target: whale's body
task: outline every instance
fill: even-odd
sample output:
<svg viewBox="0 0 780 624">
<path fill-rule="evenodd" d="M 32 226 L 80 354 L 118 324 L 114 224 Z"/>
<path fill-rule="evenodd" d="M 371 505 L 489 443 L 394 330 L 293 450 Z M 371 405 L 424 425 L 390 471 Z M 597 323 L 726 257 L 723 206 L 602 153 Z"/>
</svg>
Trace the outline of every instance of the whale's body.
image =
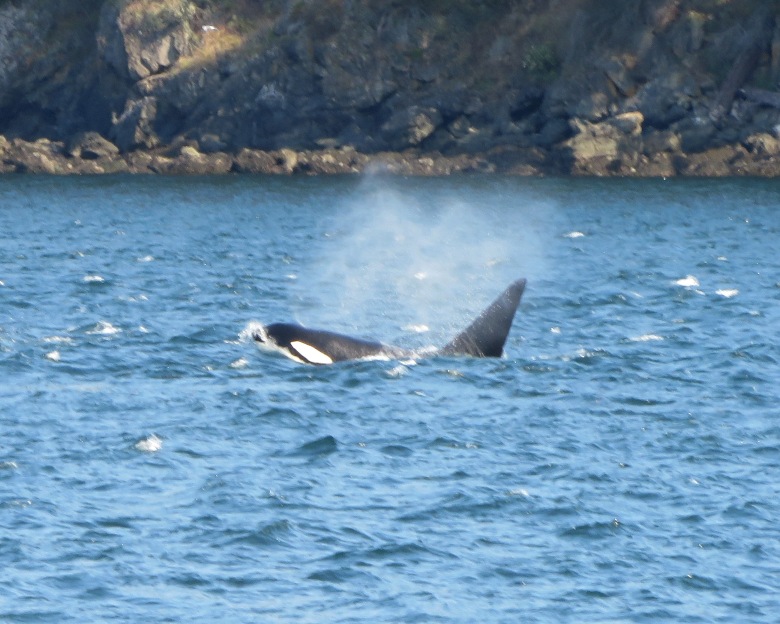
<svg viewBox="0 0 780 624">
<path fill-rule="evenodd" d="M 296 361 L 318 365 L 358 359 L 398 359 L 418 356 L 416 352 L 375 341 L 356 338 L 330 331 L 313 329 L 290 323 L 275 323 L 259 327 L 253 334 L 253 338 L 262 346 L 276 350 Z M 465 329 L 444 346 L 431 353 L 448 356 L 500 357 L 526 285 L 526 279 L 519 279 L 513 283 L 498 297 Z"/>
</svg>

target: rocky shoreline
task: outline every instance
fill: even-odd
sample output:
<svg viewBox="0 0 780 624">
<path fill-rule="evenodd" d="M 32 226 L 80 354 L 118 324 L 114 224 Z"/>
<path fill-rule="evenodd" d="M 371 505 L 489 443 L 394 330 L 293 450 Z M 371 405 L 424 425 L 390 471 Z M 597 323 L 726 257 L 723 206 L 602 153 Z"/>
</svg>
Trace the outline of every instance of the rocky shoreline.
<svg viewBox="0 0 780 624">
<path fill-rule="evenodd" d="M 404 175 L 495 174 L 664 177 L 681 176 L 780 176 L 780 2 L 759 0 L 714 4 L 709 0 L 649 0 L 616 4 L 585 0 L 485 0 L 416 3 L 402 0 L 360 2 L 271 0 L 261 5 L 245 0 L 84 0 L 76 5 L 48 0 L 0 0 L 0 173 L 91 174 L 353 174 L 375 171 Z"/>
<path fill-rule="evenodd" d="M 96 133 L 81 134 L 69 143 L 44 139 L 29 141 L 0 137 L 0 174 L 96 175 L 113 174 L 215 175 L 238 174 L 304 175 L 336 175 L 370 173 L 412 176 L 442 176 L 454 174 L 497 174 L 527 176 L 575 176 L 670 177 L 680 176 L 703 177 L 746 176 L 769 177 L 780 175 L 780 140 L 766 132 L 752 135 L 743 143 L 712 148 L 695 153 L 686 153 L 680 150 L 681 138 L 672 134 L 652 138 L 652 145 L 663 143 L 660 150 L 642 148 L 644 142 L 637 131 L 626 132 L 611 124 L 607 129 L 596 125 L 586 126 L 571 140 L 566 148 L 554 153 L 508 146 L 498 146 L 484 153 L 449 155 L 410 148 L 402 152 L 361 153 L 349 147 L 312 150 L 264 150 L 244 148 L 236 153 L 220 151 L 202 151 L 194 144 L 123 153 L 112 143 Z M 625 143 L 634 143 L 627 150 Z"/>
</svg>

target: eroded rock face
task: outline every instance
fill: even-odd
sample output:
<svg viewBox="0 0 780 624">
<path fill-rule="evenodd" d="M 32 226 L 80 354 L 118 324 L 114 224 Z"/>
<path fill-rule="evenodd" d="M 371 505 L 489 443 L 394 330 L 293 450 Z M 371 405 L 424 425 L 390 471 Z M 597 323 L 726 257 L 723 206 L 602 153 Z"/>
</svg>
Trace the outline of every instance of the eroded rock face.
<svg viewBox="0 0 780 624">
<path fill-rule="evenodd" d="M 12 91 L 11 87 L 16 76 L 27 55 L 34 49 L 41 45 L 42 37 L 47 20 L 45 15 L 38 15 L 24 7 L 9 3 L 5 3 L 0 9 L 0 103 Z"/>
<path fill-rule="evenodd" d="M 729 3 L 714 13 L 704 0 L 645 0 L 638 4 L 580 3 L 564 0 L 554 3 L 525 0 L 508 3 L 420 3 L 271 0 L 261 3 L 196 0 L 80 0 L 81 4 L 31 0 L 0 3 L 0 132 L 10 139 L 2 150 L 3 170 L 110 170 L 114 166 L 157 172 L 254 171 L 281 173 L 354 172 L 373 166 L 401 172 L 502 171 L 525 174 L 550 173 L 649 175 L 751 170 L 751 158 L 767 172 L 778 155 L 780 94 L 773 89 L 780 79 L 780 31 L 774 14 L 764 11 L 759 21 L 749 19 L 747 5 Z M 758 0 L 743 1 L 760 9 Z"/>
<path fill-rule="evenodd" d="M 122 77 L 134 82 L 168 70 L 180 58 L 191 53 L 193 49 L 193 32 L 191 21 L 195 13 L 194 5 L 186 0 L 167 0 L 163 3 L 150 0 L 124 0 L 119 2 L 106 2 L 101 9 L 97 38 L 99 52 L 104 62 Z"/>
<path fill-rule="evenodd" d="M 157 98 L 149 96 L 135 100 L 129 100 L 122 114 L 114 120 L 111 135 L 119 149 L 125 152 L 138 148 L 154 148 L 160 143 L 154 129 L 154 123 L 157 113 Z"/>
</svg>

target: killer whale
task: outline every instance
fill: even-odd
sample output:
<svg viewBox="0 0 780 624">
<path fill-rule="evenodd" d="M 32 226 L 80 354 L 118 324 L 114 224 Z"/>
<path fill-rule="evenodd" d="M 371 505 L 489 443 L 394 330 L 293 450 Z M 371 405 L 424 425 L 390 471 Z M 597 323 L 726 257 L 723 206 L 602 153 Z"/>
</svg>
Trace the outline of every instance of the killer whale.
<svg viewBox="0 0 780 624">
<path fill-rule="evenodd" d="M 319 365 L 358 359 L 399 359 L 419 356 L 415 351 L 389 345 L 380 342 L 353 337 L 325 330 L 312 329 L 293 323 L 271 323 L 253 331 L 252 337 L 260 346 L 275 350 L 298 362 Z M 501 357 L 517 309 L 523 294 L 527 280 L 522 277 L 509 285 L 488 307 L 483 310 L 471 324 L 440 349 L 433 351 L 433 355 L 485 357 Z"/>
</svg>

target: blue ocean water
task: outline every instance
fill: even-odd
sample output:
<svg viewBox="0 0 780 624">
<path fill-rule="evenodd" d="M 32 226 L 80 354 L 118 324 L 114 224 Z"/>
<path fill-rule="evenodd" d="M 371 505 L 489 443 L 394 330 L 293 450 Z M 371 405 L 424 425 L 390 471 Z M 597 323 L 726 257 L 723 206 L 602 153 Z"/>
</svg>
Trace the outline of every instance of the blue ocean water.
<svg viewBox="0 0 780 624">
<path fill-rule="evenodd" d="M 780 211 L 780 182 L 752 180 L 579 180 L 472 177 L 438 179 L 358 178 L 84 178 L 2 177 L 0 186 L 0 622 L 775 622 L 780 616 Z M 416 362 L 374 361 L 312 367 L 258 350 L 248 336 L 256 323 L 290 320 L 405 346 L 441 345 L 518 276 L 529 282 L 502 359 L 424 358 Z"/>
</svg>

